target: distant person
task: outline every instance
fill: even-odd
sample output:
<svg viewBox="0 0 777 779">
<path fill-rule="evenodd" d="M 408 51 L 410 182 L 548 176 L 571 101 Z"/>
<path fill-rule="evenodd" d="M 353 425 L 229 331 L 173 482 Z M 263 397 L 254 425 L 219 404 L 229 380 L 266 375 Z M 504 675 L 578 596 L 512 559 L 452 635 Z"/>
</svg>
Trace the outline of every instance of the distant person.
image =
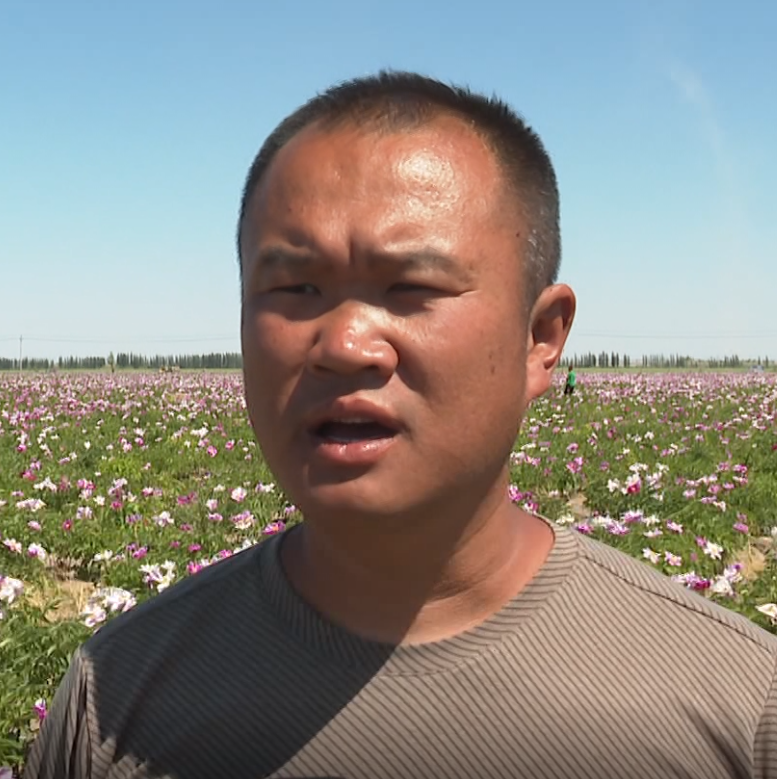
<svg viewBox="0 0 777 779">
<path fill-rule="evenodd" d="M 361 78 L 333 88 L 296 111 L 271 134 L 248 172 L 237 233 L 242 275 L 242 337 L 247 411 L 268 465 L 306 521 L 188 579 L 106 625 L 77 652 L 32 752 L 27 779 L 340 777 L 346 779 L 776 778 L 777 774 L 777 638 L 618 551 L 523 510 L 509 499 L 509 461 L 517 428 L 531 401 L 548 391 L 576 311 L 573 291 L 556 281 L 560 256 L 558 191 L 552 164 L 538 136 L 504 103 L 417 75 L 400 73 Z"/>
<path fill-rule="evenodd" d="M 574 370 L 573 366 L 570 365 L 568 369 L 564 390 L 564 396 L 571 396 L 574 392 L 576 384 L 576 374 Z"/>
</svg>

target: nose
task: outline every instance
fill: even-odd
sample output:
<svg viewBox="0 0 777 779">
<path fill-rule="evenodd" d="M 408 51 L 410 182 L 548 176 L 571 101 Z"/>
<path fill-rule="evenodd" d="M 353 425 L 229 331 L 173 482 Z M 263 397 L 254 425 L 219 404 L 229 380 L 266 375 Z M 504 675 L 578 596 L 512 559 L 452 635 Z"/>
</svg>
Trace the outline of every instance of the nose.
<svg viewBox="0 0 777 779">
<path fill-rule="evenodd" d="M 385 313 L 365 304 L 350 302 L 331 310 L 322 318 L 315 342 L 308 355 L 308 367 L 311 372 L 318 375 L 336 374 L 351 375 L 366 372 L 377 374 L 386 380 L 395 372 L 398 362 L 398 356 L 394 347 L 386 338 Z"/>
</svg>

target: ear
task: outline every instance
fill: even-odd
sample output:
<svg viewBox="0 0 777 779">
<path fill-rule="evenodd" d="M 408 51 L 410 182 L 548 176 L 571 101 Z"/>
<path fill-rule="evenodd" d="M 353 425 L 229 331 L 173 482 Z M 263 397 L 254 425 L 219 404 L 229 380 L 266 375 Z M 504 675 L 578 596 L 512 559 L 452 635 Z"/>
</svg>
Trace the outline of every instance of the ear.
<svg viewBox="0 0 777 779">
<path fill-rule="evenodd" d="M 560 359 L 573 322 L 576 309 L 576 298 L 571 288 L 563 283 L 545 288 L 538 298 L 531 311 L 529 325 L 529 339 L 527 348 L 526 395 L 525 401 L 527 405 L 533 400 L 545 393 L 551 386 L 553 373 Z"/>
</svg>

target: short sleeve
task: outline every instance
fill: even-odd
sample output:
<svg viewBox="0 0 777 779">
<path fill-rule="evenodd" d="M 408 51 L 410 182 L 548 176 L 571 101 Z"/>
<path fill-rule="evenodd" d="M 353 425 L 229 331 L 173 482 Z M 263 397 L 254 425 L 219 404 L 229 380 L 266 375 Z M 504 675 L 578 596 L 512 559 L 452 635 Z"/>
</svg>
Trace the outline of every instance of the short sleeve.
<svg viewBox="0 0 777 779">
<path fill-rule="evenodd" d="M 762 715 L 756 734 L 754 749 L 754 775 L 756 779 L 777 779 L 777 661 L 776 659 L 770 686 Z"/>
<path fill-rule="evenodd" d="M 92 775 L 90 742 L 88 724 L 88 681 L 85 664 L 81 650 L 77 650 L 59 687 L 46 717 L 28 755 L 23 775 L 24 779 L 90 779 Z"/>
</svg>

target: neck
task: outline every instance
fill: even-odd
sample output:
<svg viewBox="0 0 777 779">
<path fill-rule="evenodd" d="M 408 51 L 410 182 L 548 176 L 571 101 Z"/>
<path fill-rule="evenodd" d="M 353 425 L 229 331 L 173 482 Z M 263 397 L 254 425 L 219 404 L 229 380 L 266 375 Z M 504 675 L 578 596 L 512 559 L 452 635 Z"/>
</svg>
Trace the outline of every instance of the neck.
<svg viewBox="0 0 777 779">
<path fill-rule="evenodd" d="M 541 520 L 517 509 L 508 499 L 504 482 L 473 510 L 454 505 L 441 506 L 420 516 L 378 520 L 364 516 L 361 521 L 339 524 L 308 518 L 300 528 L 290 533 L 282 548 L 282 564 L 293 586 L 306 601 L 333 622 L 366 639 L 393 644 L 421 643 L 446 638 L 475 626 L 500 609 L 530 581 L 542 565 L 553 544 L 553 531 Z"/>
</svg>

